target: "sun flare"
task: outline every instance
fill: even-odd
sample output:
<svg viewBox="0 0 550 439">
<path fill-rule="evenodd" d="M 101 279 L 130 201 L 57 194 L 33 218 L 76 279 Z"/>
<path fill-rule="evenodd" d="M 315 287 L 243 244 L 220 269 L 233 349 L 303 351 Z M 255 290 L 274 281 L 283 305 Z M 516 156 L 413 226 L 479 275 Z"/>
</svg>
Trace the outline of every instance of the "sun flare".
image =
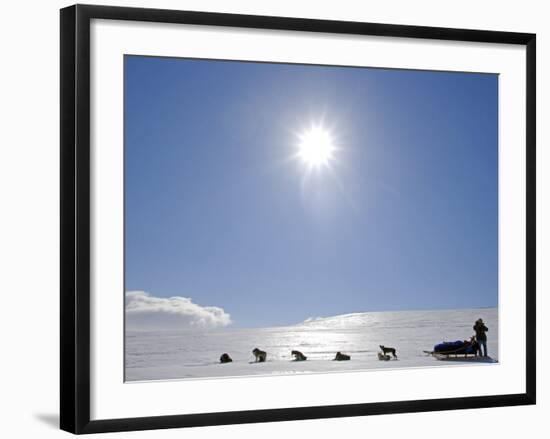
<svg viewBox="0 0 550 439">
<path fill-rule="evenodd" d="M 314 126 L 300 135 L 299 134 L 298 156 L 302 159 L 304 163 L 311 167 L 327 166 L 333 157 L 335 149 L 330 132 L 321 126 Z"/>
</svg>

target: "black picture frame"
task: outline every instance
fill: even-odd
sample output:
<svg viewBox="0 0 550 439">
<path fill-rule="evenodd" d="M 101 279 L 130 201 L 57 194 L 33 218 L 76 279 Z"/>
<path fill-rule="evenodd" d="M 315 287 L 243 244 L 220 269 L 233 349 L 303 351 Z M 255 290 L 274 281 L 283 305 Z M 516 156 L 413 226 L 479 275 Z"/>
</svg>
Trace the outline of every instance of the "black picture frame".
<svg viewBox="0 0 550 439">
<path fill-rule="evenodd" d="M 342 417 L 535 404 L 536 398 L 536 178 L 536 34 L 336 21 L 298 18 L 260 16 L 103 6 L 75 5 L 60 10 L 60 94 L 61 235 L 60 310 L 61 314 L 60 349 L 60 428 L 76 434 L 90 433 L 296 420 L 333 417 Z M 90 420 L 90 413 L 90 121 L 90 23 L 91 19 L 125 20 L 297 31 L 494 43 L 521 45 L 526 46 L 526 161 L 527 167 L 526 244 L 526 365 L 526 393 L 503 395 L 291 408 L 215 413 L 188 414 L 120 419 Z"/>
</svg>

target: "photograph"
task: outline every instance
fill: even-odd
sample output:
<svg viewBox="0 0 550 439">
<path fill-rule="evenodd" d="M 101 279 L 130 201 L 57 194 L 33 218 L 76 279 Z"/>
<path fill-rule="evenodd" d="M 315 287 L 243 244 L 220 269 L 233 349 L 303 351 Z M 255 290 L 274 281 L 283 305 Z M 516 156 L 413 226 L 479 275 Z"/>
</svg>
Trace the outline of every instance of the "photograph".
<svg viewBox="0 0 550 439">
<path fill-rule="evenodd" d="M 486 366 L 495 368 L 499 363 L 499 73 L 423 70 L 152 56 L 124 54 L 124 292 L 124 378 L 126 382 L 272 376 L 277 375 L 328 374 L 387 369 Z"/>
</svg>

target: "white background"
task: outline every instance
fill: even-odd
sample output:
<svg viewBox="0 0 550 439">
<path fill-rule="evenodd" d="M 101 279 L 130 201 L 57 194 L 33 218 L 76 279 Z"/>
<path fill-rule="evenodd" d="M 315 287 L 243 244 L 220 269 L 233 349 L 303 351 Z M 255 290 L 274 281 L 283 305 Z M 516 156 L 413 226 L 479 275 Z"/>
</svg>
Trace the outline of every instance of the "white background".
<svg viewBox="0 0 550 439">
<path fill-rule="evenodd" d="M 66 434 L 57 430 L 58 396 L 58 289 L 59 275 L 58 214 L 59 210 L 58 119 L 59 30 L 58 9 L 70 3 L 56 1 L 44 2 L 28 1 L 3 5 L 1 30 L 0 109 L 2 113 L 0 139 L 0 284 L 3 299 L 0 308 L 0 414 L 0 433 L 6 437 L 53 437 Z M 461 2 L 455 6 L 445 6 L 443 2 L 433 1 L 354 2 L 350 1 L 296 2 L 282 0 L 259 2 L 233 0 L 229 2 L 204 0 L 200 1 L 112 2 L 105 0 L 105 4 L 324 18 L 378 22 L 533 32 L 538 33 L 538 242 L 538 283 L 539 347 L 547 344 L 548 325 L 541 318 L 549 308 L 541 293 L 550 287 L 547 273 L 550 238 L 541 225 L 549 221 L 550 177 L 542 172 L 550 166 L 550 156 L 544 148 L 549 132 L 541 121 L 548 120 L 549 89 L 542 78 L 550 76 L 548 43 L 550 39 L 550 14 L 544 9 L 544 2 L 526 1 L 507 4 L 495 1 Z M 118 434 L 114 437 L 180 437 L 183 433 L 189 438 L 214 438 L 221 434 L 239 437 L 313 435 L 324 438 L 339 435 L 342 429 L 361 436 L 383 437 L 408 436 L 413 432 L 424 435 L 449 425 L 468 425 L 468 432 L 493 437 L 524 434 L 528 431 L 548 431 L 544 416 L 550 406 L 547 396 L 548 381 L 540 372 L 538 406 L 416 414 L 250 425 Z M 464 437 L 464 429 L 445 431 L 448 438 Z M 539 354 L 539 371 L 547 364 L 548 354 L 541 350 Z"/>
</svg>

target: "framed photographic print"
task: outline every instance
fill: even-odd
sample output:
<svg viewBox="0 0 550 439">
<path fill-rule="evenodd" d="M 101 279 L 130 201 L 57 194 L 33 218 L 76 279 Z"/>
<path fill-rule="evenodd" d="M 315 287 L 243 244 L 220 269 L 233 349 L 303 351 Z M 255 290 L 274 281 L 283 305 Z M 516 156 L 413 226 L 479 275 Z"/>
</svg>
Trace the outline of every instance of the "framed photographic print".
<svg viewBox="0 0 550 439">
<path fill-rule="evenodd" d="M 74 433 L 86 433 L 535 404 L 535 34 L 181 11 L 79 5 L 61 9 L 61 428 Z"/>
</svg>

